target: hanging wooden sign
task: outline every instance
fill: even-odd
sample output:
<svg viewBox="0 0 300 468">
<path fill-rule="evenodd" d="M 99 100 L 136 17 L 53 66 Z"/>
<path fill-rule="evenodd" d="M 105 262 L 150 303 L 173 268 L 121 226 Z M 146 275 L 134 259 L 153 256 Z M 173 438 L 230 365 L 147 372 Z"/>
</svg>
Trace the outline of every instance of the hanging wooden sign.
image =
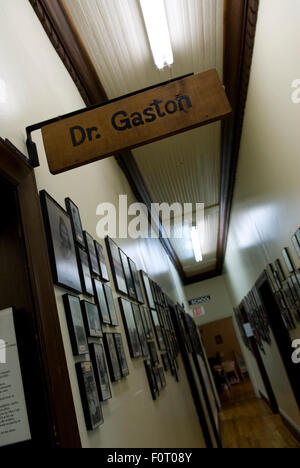
<svg viewBox="0 0 300 468">
<path fill-rule="evenodd" d="M 176 81 L 106 104 L 102 106 L 50 124 L 42 128 L 43 141 L 51 173 L 56 174 L 108 157 L 122 151 L 136 148 L 185 131 L 205 125 L 224 118 L 231 113 L 231 108 L 216 70 L 212 70 Z"/>
</svg>

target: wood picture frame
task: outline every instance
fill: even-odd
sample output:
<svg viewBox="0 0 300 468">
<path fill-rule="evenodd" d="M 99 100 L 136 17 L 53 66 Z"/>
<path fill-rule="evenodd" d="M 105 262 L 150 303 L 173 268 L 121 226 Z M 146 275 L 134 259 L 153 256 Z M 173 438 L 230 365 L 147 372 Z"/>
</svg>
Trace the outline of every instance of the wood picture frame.
<svg viewBox="0 0 300 468">
<path fill-rule="evenodd" d="M 63 297 L 63 301 L 69 332 L 72 349 L 74 356 L 79 356 L 87 354 L 89 351 L 88 343 L 84 321 L 83 319 L 80 298 L 77 296 L 66 294 Z"/>
<path fill-rule="evenodd" d="M 46 233 L 49 254 L 52 273 L 54 283 L 58 286 L 76 293 L 82 293 L 82 290 L 77 258 L 70 217 L 68 213 L 44 190 L 40 192 L 40 198 Z"/>
</svg>

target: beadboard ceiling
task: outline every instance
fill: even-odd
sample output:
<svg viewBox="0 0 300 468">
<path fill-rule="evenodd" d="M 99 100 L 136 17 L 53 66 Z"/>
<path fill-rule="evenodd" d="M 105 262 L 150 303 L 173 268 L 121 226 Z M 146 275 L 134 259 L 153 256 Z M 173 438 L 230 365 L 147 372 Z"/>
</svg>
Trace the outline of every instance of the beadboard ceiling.
<svg viewBox="0 0 300 468">
<path fill-rule="evenodd" d="M 64 5 L 93 63 L 105 91 L 110 99 L 193 72 L 198 73 L 215 67 L 222 79 L 223 73 L 223 18 L 224 0 L 165 0 L 168 21 L 174 57 L 174 65 L 162 71 L 156 70 L 138 0 L 63 0 Z M 204 261 L 196 264 L 188 229 L 185 239 L 171 239 L 171 243 L 182 265 L 186 276 L 191 277 L 212 270 L 216 267 L 218 227 L 219 222 L 221 127 L 219 122 L 142 147 L 132 152 L 153 201 L 157 203 L 204 203 L 206 208 L 202 245 Z"/>
</svg>

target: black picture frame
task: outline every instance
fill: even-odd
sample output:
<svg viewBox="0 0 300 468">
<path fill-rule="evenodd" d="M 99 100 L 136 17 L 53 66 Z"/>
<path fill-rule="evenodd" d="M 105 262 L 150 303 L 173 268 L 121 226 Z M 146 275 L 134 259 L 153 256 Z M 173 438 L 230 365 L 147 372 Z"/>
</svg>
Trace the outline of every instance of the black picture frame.
<svg viewBox="0 0 300 468">
<path fill-rule="evenodd" d="M 140 272 L 142 279 L 145 291 L 147 302 L 150 309 L 155 309 L 155 305 L 151 287 L 150 280 L 148 276 L 145 272 L 141 270 Z"/>
<path fill-rule="evenodd" d="M 109 285 L 105 284 L 104 283 L 103 287 L 107 305 L 110 317 L 110 324 L 115 327 L 119 326 L 119 322 L 114 300 L 112 290 Z"/>
<path fill-rule="evenodd" d="M 50 260 L 53 279 L 54 284 L 70 291 L 81 294 L 82 292 L 81 283 L 73 234 L 72 229 L 70 215 L 45 191 L 41 191 L 40 194 L 41 207 L 44 221 Z"/>
<path fill-rule="evenodd" d="M 288 248 L 284 248 L 282 251 L 282 255 L 289 273 L 293 273 L 295 271 L 295 267 L 290 254 Z"/>
<path fill-rule="evenodd" d="M 300 227 L 296 232 L 295 234 L 298 242 L 300 246 Z"/>
<path fill-rule="evenodd" d="M 159 313 L 155 310 L 151 309 L 150 312 L 152 319 L 153 326 L 155 333 L 157 343 L 160 351 L 165 351 L 166 347 L 162 330 L 162 326 L 159 317 Z"/>
<path fill-rule="evenodd" d="M 92 273 L 93 274 L 100 277 L 100 269 L 98 261 L 94 239 L 87 231 L 84 231 L 84 237 L 90 265 L 90 269 Z"/>
<path fill-rule="evenodd" d="M 139 306 L 140 305 L 134 304 L 132 304 L 133 313 L 135 321 L 141 347 L 142 351 L 142 357 L 148 357 L 149 355 L 149 349 L 147 343 L 147 341 L 143 324 L 141 313 Z"/>
<path fill-rule="evenodd" d="M 152 342 L 148 342 L 148 345 L 152 366 L 155 366 L 160 364 L 159 358 L 155 343 L 154 341 L 150 341 Z"/>
<path fill-rule="evenodd" d="M 277 271 L 274 267 L 273 264 L 270 264 L 269 266 L 272 274 L 275 285 L 278 291 L 279 290 L 282 288 L 282 284 L 280 278 L 280 276 Z"/>
<path fill-rule="evenodd" d="M 108 270 L 104 253 L 104 248 L 100 243 L 95 240 L 94 239 L 95 248 L 97 256 L 99 267 L 100 273 L 100 277 L 102 281 L 109 282 L 110 280 Z"/>
<path fill-rule="evenodd" d="M 142 357 L 142 351 L 138 333 L 135 320 L 132 306 L 131 302 L 124 298 L 119 298 L 119 302 L 124 326 L 126 334 L 128 346 L 129 348 L 130 354 L 133 359 L 137 358 Z"/>
<path fill-rule="evenodd" d="M 300 240 L 298 240 L 298 238 L 296 234 L 292 237 L 292 242 L 296 252 L 298 256 L 299 259 L 300 257 Z"/>
<path fill-rule="evenodd" d="M 128 261 L 130 269 L 134 284 L 137 300 L 140 304 L 144 304 L 144 300 L 138 271 L 135 263 L 132 259 L 128 258 Z"/>
<path fill-rule="evenodd" d="M 280 278 L 282 284 L 286 279 L 286 276 L 283 269 L 282 264 L 280 259 L 278 259 L 275 261 L 275 265 Z"/>
<path fill-rule="evenodd" d="M 163 353 L 165 354 L 161 354 L 161 358 L 162 358 L 163 365 L 165 372 L 168 372 L 170 369 L 170 359 L 168 355 L 168 353 Z"/>
<path fill-rule="evenodd" d="M 156 401 L 159 395 L 158 394 L 157 387 L 156 383 L 155 378 L 150 360 L 146 360 L 144 361 L 145 369 L 146 373 L 150 389 L 153 400 Z"/>
<path fill-rule="evenodd" d="M 104 346 L 100 343 L 91 343 L 89 346 L 90 355 L 93 366 L 96 384 L 100 401 L 106 401 L 112 398 L 112 394 L 109 380 L 107 364 L 106 365 Z"/>
<path fill-rule="evenodd" d="M 115 242 L 111 238 L 107 236 L 105 240 L 112 271 L 113 276 L 116 289 L 119 293 L 123 294 L 128 295 L 128 291 L 124 272 L 123 267 L 121 260 L 119 248 Z"/>
<path fill-rule="evenodd" d="M 77 253 L 79 270 L 82 288 L 83 293 L 89 296 L 94 296 L 94 292 L 93 283 L 88 256 L 88 255 L 85 250 L 78 246 L 77 249 Z"/>
<path fill-rule="evenodd" d="M 124 273 L 129 297 L 134 300 L 137 300 L 137 297 L 133 278 L 131 272 L 127 255 L 120 249 L 119 249 L 121 261 L 122 263 Z"/>
<path fill-rule="evenodd" d="M 70 217 L 73 235 L 75 243 L 79 245 L 84 248 L 85 246 L 85 242 L 83 232 L 82 224 L 79 209 L 75 203 L 69 198 L 66 198 L 65 201 L 66 208 L 68 213 Z"/>
<path fill-rule="evenodd" d="M 163 388 L 161 379 L 159 369 L 157 367 L 153 367 L 153 371 L 155 379 L 156 386 L 158 394 L 160 394 Z"/>
<path fill-rule="evenodd" d="M 116 333 L 112 336 L 114 337 L 115 345 L 117 353 L 122 376 L 123 377 L 127 377 L 129 374 L 129 368 L 125 352 L 122 335 L 120 333 Z"/>
<path fill-rule="evenodd" d="M 87 354 L 89 351 L 88 344 L 84 322 L 82 314 L 81 302 L 80 301 L 80 297 L 68 294 L 63 295 L 63 301 L 69 332 L 72 349 L 74 356 L 81 356 Z"/>
<path fill-rule="evenodd" d="M 141 315 L 144 327 L 146 338 L 148 340 L 152 340 L 153 338 L 153 332 L 152 328 L 151 321 L 148 308 L 146 306 L 140 305 L 140 307 Z"/>
<path fill-rule="evenodd" d="M 117 351 L 116 349 L 114 337 L 112 333 L 105 333 L 103 337 L 103 340 L 106 354 L 109 371 L 110 373 L 111 381 L 114 382 L 121 380 L 122 376 L 120 367 L 119 362 Z"/>
<path fill-rule="evenodd" d="M 76 364 L 76 370 L 79 387 L 81 398 L 83 410 L 85 418 L 87 430 L 92 431 L 96 429 L 102 425 L 104 421 L 101 405 L 99 399 L 95 378 L 92 363 L 90 362 L 80 362 Z"/>
<path fill-rule="evenodd" d="M 164 370 L 161 366 L 159 369 L 158 367 L 158 370 L 161 382 L 162 388 L 162 390 L 166 388 L 167 384 L 165 375 Z"/>
<path fill-rule="evenodd" d="M 99 309 L 97 305 L 85 300 L 81 300 L 82 312 L 87 336 L 91 338 L 102 338 L 103 334 L 101 322 L 99 313 Z"/>
<path fill-rule="evenodd" d="M 99 280 L 95 279 L 93 281 L 94 284 L 95 298 L 99 308 L 101 317 L 102 323 L 106 325 L 110 325 L 111 324 L 111 320 L 109 311 L 104 290 L 104 286 Z"/>
</svg>

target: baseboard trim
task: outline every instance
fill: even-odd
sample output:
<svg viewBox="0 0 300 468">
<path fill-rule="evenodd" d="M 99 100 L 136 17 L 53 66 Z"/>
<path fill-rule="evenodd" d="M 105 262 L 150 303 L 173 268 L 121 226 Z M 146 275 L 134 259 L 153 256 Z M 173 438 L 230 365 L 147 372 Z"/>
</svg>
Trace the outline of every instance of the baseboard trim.
<svg viewBox="0 0 300 468">
<path fill-rule="evenodd" d="M 274 415 L 275 414 L 279 414 L 279 411 L 277 412 L 274 411 L 274 409 L 271 404 L 268 398 L 260 391 L 259 390 L 259 394 L 260 396 L 268 406 Z"/>
<path fill-rule="evenodd" d="M 282 420 L 284 424 L 296 440 L 299 444 L 300 446 L 300 429 L 297 429 L 294 424 L 291 423 L 291 422 L 282 411 L 280 411 L 280 415 Z"/>
</svg>

